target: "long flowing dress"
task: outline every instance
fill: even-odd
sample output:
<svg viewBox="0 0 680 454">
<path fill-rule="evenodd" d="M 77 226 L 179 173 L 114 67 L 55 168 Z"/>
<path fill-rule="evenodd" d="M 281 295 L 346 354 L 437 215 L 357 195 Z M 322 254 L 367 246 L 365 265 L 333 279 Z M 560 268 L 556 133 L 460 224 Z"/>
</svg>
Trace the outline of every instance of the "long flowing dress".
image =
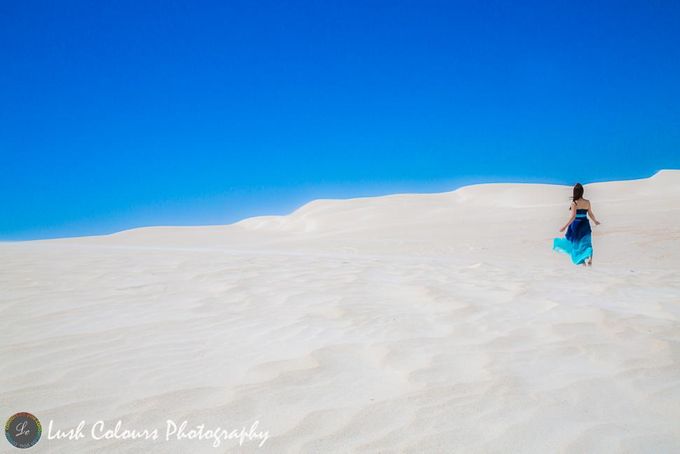
<svg viewBox="0 0 680 454">
<path fill-rule="evenodd" d="M 591 227 L 587 217 L 588 209 L 577 209 L 577 213 L 574 220 L 568 227 L 564 238 L 553 238 L 553 250 L 564 253 L 569 255 L 574 264 L 581 264 L 593 254 L 591 239 Z"/>
</svg>

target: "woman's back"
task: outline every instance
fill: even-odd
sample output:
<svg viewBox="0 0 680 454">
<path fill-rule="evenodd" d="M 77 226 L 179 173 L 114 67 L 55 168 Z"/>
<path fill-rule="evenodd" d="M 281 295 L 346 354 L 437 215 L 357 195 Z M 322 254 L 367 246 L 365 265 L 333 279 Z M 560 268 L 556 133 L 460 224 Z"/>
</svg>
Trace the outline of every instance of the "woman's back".
<svg viewBox="0 0 680 454">
<path fill-rule="evenodd" d="M 590 201 L 586 199 L 582 198 L 575 200 L 574 202 L 576 206 L 576 209 L 589 210 L 590 208 Z"/>
</svg>

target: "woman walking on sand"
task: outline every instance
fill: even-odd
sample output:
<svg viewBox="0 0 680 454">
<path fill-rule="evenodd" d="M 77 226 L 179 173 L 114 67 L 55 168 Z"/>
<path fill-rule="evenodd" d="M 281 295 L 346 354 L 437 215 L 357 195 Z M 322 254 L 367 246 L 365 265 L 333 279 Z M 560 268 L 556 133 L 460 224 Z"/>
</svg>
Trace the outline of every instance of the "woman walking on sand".
<svg viewBox="0 0 680 454">
<path fill-rule="evenodd" d="M 572 201 L 570 208 L 571 212 L 571 216 L 560 232 L 567 230 L 564 238 L 554 238 L 553 243 L 553 250 L 570 255 L 572 262 L 577 265 L 589 266 L 592 265 L 593 250 L 591 240 L 591 227 L 587 215 L 593 220 L 596 225 L 601 224 L 596 219 L 591 207 L 590 201 L 583 198 L 584 188 L 579 182 L 574 186 Z"/>
</svg>

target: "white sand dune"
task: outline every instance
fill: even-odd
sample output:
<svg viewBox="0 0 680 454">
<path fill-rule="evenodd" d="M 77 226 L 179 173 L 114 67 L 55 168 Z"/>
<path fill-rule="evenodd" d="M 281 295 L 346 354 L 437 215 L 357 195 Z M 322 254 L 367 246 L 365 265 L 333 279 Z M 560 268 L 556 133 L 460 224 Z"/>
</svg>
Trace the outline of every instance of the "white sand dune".
<svg viewBox="0 0 680 454">
<path fill-rule="evenodd" d="M 594 266 L 589 269 L 572 265 L 568 258 L 551 250 L 552 240 L 568 217 L 569 186 L 529 184 L 482 184 L 438 194 L 408 194 L 344 200 L 316 200 L 285 216 L 254 217 L 228 226 L 142 228 L 105 236 L 0 244 L 0 417 L 27 410 L 42 420 L 44 436 L 32 452 L 193 452 L 347 453 L 352 452 L 680 452 L 680 171 L 666 169 L 647 179 L 589 184 L 584 188 L 602 225 L 593 228 Z M 249 428 L 255 420 L 270 436 L 260 449 L 257 441 L 225 441 L 216 449 L 210 440 L 164 440 L 167 419 L 207 428 Z M 112 429 L 119 419 L 126 430 L 160 429 L 159 440 L 92 440 L 89 429 L 99 419 Z M 48 440 L 48 421 L 64 431 L 86 421 L 85 438 L 78 440 Z"/>
</svg>

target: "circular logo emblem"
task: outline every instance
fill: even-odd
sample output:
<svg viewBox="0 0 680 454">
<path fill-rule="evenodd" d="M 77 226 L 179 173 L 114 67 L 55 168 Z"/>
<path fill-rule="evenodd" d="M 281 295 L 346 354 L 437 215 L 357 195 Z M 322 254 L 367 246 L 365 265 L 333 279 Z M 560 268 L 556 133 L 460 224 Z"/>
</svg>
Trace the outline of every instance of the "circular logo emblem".
<svg viewBox="0 0 680 454">
<path fill-rule="evenodd" d="M 5 425 L 5 431 L 8 441 L 14 446 L 18 448 L 30 448 L 38 442 L 41 436 L 42 428 L 38 419 L 30 413 L 22 412 L 14 415 L 9 418 Z"/>
</svg>

